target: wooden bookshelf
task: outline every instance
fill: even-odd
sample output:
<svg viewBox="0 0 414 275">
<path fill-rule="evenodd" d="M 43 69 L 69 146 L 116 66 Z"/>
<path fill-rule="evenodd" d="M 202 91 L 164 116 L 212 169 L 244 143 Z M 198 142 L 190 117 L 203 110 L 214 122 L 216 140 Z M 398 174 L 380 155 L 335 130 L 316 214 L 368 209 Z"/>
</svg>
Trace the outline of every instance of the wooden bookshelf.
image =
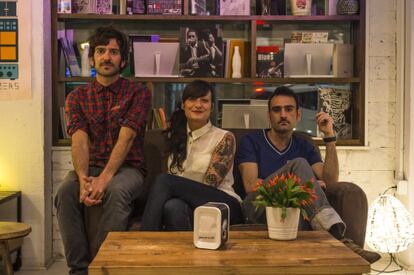
<svg viewBox="0 0 414 275">
<path fill-rule="evenodd" d="M 57 14 L 56 6 L 58 0 L 52 0 L 52 12 L 51 21 L 52 34 L 53 104 L 52 108 L 53 116 L 53 145 L 64 146 L 70 145 L 67 141 L 61 139 L 60 128 L 59 107 L 63 106 L 65 97 L 65 86 L 72 83 L 83 83 L 91 81 L 91 77 L 63 77 L 64 73 L 59 71 L 58 56 L 57 31 L 67 28 L 83 31 L 92 30 L 98 25 L 113 24 L 122 30 L 138 32 L 144 28 L 153 28 L 154 33 L 160 31 L 173 32 L 174 27 L 178 28 L 182 24 L 221 24 L 243 35 L 245 39 L 250 41 L 250 63 L 249 74 L 237 79 L 227 78 L 200 78 L 210 82 L 225 85 L 233 84 L 242 85 L 262 85 L 305 84 L 346 84 L 350 86 L 353 92 L 352 103 L 353 109 L 353 137 L 348 140 L 339 140 L 338 145 L 364 146 L 365 140 L 365 41 L 366 33 L 365 0 L 359 0 L 360 10 L 359 15 L 311 16 L 276 15 L 266 16 L 253 15 L 249 16 L 200 16 L 188 15 L 188 11 L 184 11 L 185 15 L 109 15 L 87 14 Z M 349 39 L 354 46 L 354 77 L 346 78 L 325 77 L 319 78 L 308 77 L 300 78 L 256 78 L 256 40 L 262 32 L 259 27 L 264 24 L 269 24 L 278 28 L 284 28 L 288 26 L 297 26 L 306 30 L 312 30 L 312 26 L 323 28 L 330 28 L 337 26 L 347 26 Z M 195 79 L 193 78 L 174 77 L 168 78 L 144 78 L 129 76 L 128 78 L 151 83 L 156 86 L 162 86 L 168 83 L 172 84 L 187 83 Z M 157 97 L 164 97 L 159 93 L 154 93 L 155 101 L 159 101 Z M 188 8 L 189 0 L 185 0 L 183 6 Z M 228 32 L 227 36 L 231 38 L 232 32 L 224 29 Z"/>
</svg>

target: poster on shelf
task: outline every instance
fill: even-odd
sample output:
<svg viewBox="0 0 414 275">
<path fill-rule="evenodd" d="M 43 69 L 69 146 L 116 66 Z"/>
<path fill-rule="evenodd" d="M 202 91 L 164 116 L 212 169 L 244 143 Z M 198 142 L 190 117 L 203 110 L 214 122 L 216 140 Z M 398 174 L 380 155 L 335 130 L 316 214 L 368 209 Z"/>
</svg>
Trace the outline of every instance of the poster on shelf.
<svg viewBox="0 0 414 275">
<path fill-rule="evenodd" d="M 32 47 L 31 43 L 32 27 L 31 17 L 32 5 L 32 1 L 9 1 L 0 1 L 1 4 L 11 12 L 4 13 L 0 19 L 0 100 L 5 101 L 28 99 L 32 97 L 31 88 L 31 69 Z"/>
<path fill-rule="evenodd" d="M 352 138 L 352 94 L 351 90 L 347 89 L 335 88 L 318 88 L 318 109 L 329 114 L 333 118 L 334 124 L 334 129 L 338 138 L 341 139 L 348 139 Z"/>
</svg>

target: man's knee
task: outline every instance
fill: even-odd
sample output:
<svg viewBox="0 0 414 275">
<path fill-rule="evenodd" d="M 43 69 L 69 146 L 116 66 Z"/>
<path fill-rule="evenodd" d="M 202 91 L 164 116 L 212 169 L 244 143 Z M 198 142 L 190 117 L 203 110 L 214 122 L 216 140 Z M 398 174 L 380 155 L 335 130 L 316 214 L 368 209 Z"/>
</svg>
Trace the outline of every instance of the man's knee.
<svg viewBox="0 0 414 275">
<path fill-rule="evenodd" d="M 310 167 L 310 165 L 306 159 L 304 158 L 299 157 L 294 159 L 293 159 L 289 161 L 289 164 L 293 165 L 291 166 L 300 167 Z"/>
<path fill-rule="evenodd" d="M 77 179 L 77 177 L 74 171 L 70 171 L 58 188 L 55 198 L 55 207 L 58 207 L 61 202 L 66 201 L 78 201 L 79 199 L 79 183 Z"/>
<path fill-rule="evenodd" d="M 142 174 L 138 171 L 126 171 L 125 169 L 120 171 L 121 173 L 112 178 L 107 187 L 105 191 L 105 195 L 106 197 L 116 201 L 129 203 L 139 196 L 140 193 L 143 189 L 143 178 Z"/>
</svg>

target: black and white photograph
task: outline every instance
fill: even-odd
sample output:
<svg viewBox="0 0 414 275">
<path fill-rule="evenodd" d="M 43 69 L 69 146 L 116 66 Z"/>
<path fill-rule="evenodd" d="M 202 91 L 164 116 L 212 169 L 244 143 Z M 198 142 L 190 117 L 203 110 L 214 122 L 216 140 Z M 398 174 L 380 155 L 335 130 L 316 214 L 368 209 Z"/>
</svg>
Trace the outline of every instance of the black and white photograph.
<svg viewBox="0 0 414 275">
<path fill-rule="evenodd" d="M 223 64 L 224 60 L 223 55 L 223 42 L 220 27 L 214 26 L 213 27 L 199 28 L 196 29 L 187 27 L 181 28 L 180 35 L 180 75 L 187 77 L 223 77 Z"/>
</svg>

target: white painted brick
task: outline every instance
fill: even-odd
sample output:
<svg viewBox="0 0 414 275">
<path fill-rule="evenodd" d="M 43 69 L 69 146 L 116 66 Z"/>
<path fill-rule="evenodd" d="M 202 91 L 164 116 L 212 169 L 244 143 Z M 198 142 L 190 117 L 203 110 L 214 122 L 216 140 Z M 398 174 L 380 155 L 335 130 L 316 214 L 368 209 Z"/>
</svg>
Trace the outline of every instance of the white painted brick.
<svg viewBox="0 0 414 275">
<path fill-rule="evenodd" d="M 390 79 L 385 80 L 371 79 L 368 84 L 369 88 L 368 95 L 368 100 L 370 103 L 379 102 L 396 102 L 396 81 L 394 80 L 388 80 Z"/>
<path fill-rule="evenodd" d="M 367 0 L 367 11 L 368 9 L 370 15 L 376 15 L 380 16 L 387 12 L 391 12 L 395 13 L 396 11 L 396 1 L 402 1 L 400 0 Z"/>
<path fill-rule="evenodd" d="M 52 155 L 52 161 L 53 169 L 56 170 L 64 170 L 73 169 L 72 159 L 71 156 L 71 152 L 69 151 L 54 151 Z"/>
<path fill-rule="evenodd" d="M 371 148 L 393 148 L 395 147 L 396 137 L 396 126 L 391 124 L 382 126 L 383 127 L 377 127 L 376 125 L 370 124 L 369 123 L 368 130 L 368 134 L 369 144 Z"/>
<path fill-rule="evenodd" d="M 374 34 L 370 35 L 369 42 L 369 50 L 368 52 L 369 56 L 374 56 L 378 57 L 383 56 L 395 56 L 396 54 L 396 34 L 394 33 L 372 33 Z"/>
<path fill-rule="evenodd" d="M 58 241 L 53 241 L 53 251 L 54 259 L 60 259 L 64 258 L 64 254 L 65 256 L 63 245 L 61 241 L 60 240 Z"/>
<path fill-rule="evenodd" d="M 395 124 L 395 117 L 396 105 L 395 103 L 387 102 L 373 102 L 368 105 L 368 120 L 369 124 L 373 124 L 379 126 L 381 126 L 387 124 Z"/>
<path fill-rule="evenodd" d="M 378 148 L 374 150 L 364 151 L 352 151 L 345 152 L 345 161 L 341 162 L 340 164 L 343 170 L 358 171 L 383 170 L 390 170 L 394 169 L 395 153 L 395 148 Z"/>
<path fill-rule="evenodd" d="M 369 23 L 369 28 L 370 34 L 387 33 L 395 33 L 397 24 L 395 11 L 386 11 L 380 14 L 374 13 L 376 14 L 370 14 L 367 22 Z"/>
<path fill-rule="evenodd" d="M 368 58 L 369 65 L 369 69 L 368 74 L 369 80 L 384 80 L 391 79 L 395 81 L 396 77 L 395 56 L 391 56 L 387 57 L 372 57 Z"/>
</svg>

